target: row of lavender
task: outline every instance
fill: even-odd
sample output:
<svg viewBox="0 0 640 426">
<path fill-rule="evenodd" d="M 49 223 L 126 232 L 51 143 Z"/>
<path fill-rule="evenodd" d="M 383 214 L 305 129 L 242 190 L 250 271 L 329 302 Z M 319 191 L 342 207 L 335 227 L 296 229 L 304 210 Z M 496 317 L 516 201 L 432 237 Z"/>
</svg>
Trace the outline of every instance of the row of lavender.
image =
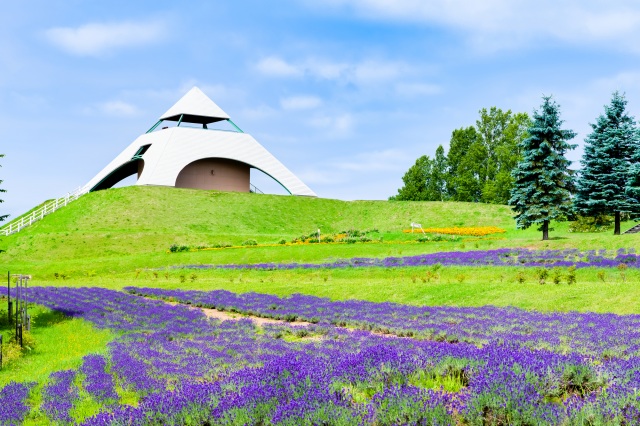
<svg viewBox="0 0 640 426">
<path fill-rule="evenodd" d="M 334 301 L 324 298 L 299 294 L 283 297 L 268 294 L 250 293 L 239 294 L 223 290 L 205 291 L 169 290 L 150 288 L 126 287 L 127 291 L 138 295 L 179 302 L 190 305 L 288 321 L 301 321 L 367 330 L 379 333 L 451 342 L 467 342 L 479 345 L 495 342 L 505 342 L 531 348 L 545 348 L 562 353 L 577 353 L 599 357 L 612 357 L 640 356 L 640 315 L 627 315 L 584 313 L 544 313 L 527 311 L 510 307 L 505 308 L 488 306 L 470 308 L 441 306 L 435 307 L 413 306 L 391 303 L 376 303 L 358 300 Z"/>
<path fill-rule="evenodd" d="M 35 288 L 31 296 L 36 302 L 92 322 L 98 327 L 116 330 L 121 335 L 109 345 L 109 356 L 87 356 L 79 370 L 56 371 L 42 389 L 42 407 L 29 407 L 54 422 L 82 422 L 87 425 L 122 424 L 276 424 L 280 425 L 317 424 L 440 424 L 637 424 L 640 420 L 640 357 L 601 358 L 575 353 L 564 354 L 490 341 L 480 347 L 470 344 L 383 337 L 364 331 L 354 331 L 317 324 L 304 327 L 272 325 L 260 330 L 249 320 L 219 322 L 208 318 L 199 310 L 103 289 Z M 3 423 L 22 422 L 29 408 L 25 404 L 31 385 L 10 384 L 0 391 L 0 408 L 12 403 L 13 411 L 2 419 Z M 73 418 L 73 409 L 82 391 L 103 405 L 102 412 L 87 419 Z M 136 407 L 124 404 L 118 395 L 120 385 L 140 396 Z M 292 340 L 282 336 L 299 336 Z"/>
<path fill-rule="evenodd" d="M 578 268 L 591 267 L 616 267 L 622 264 L 635 268 L 640 267 L 640 255 L 636 255 L 634 249 L 620 249 L 616 251 L 598 250 L 581 251 L 576 249 L 552 250 L 532 250 L 521 248 L 505 248 L 493 250 L 459 252 L 441 252 L 411 256 L 378 258 L 355 258 L 323 263 L 272 263 L 209 265 L 205 264 L 176 266 L 176 268 L 201 269 L 212 269 L 216 268 L 238 270 L 250 269 L 261 270 L 316 269 L 328 269 L 358 267 L 389 267 L 430 266 L 438 264 L 444 266 L 481 266 L 564 267 L 574 266 Z"/>
</svg>

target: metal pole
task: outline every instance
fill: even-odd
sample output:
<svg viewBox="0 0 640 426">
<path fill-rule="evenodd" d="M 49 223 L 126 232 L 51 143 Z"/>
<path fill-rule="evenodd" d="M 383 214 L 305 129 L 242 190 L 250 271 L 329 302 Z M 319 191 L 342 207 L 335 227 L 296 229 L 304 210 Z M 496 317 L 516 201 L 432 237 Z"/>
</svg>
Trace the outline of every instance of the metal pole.
<svg viewBox="0 0 640 426">
<path fill-rule="evenodd" d="M 8 275 L 7 276 L 8 280 L 7 283 L 8 303 L 8 320 L 9 324 L 11 324 L 12 314 L 12 303 L 10 293 L 10 271 L 8 271 Z"/>
<path fill-rule="evenodd" d="M 28 313 L 28 285 L 29 277 L 25 277 L 25 282 L 24 307 L 24 322 L 22 323 L 26 324 L 27 330 L 28 331 L 30 331 L 30 323 Z"/>
</svg>

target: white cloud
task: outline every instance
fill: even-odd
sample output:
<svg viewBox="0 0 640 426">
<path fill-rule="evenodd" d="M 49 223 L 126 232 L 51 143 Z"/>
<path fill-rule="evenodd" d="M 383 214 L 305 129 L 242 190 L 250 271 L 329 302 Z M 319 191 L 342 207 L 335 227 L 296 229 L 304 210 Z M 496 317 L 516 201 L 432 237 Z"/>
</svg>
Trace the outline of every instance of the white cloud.
<svg viewBox="0 0 640 426">
<path fill-rule="evenodd" d="M 351 161 L 333 163 L 335 167 L 341 170 L 355 171 L 359 172 L 392 171 L 401 171 L 406 168 L 406 164 L 410 157 L 407 153 L 396 149 L 389 149 L 388 150 L 360 153 Z"/>
<path fill-rule="evenodd" d="M 160 40 L 166 32 L 165 24 L 157 20 L 149 22 L 92 23 L 76 27 L 62 27 L 52 28 L 46 31 L 45 35 L 51 43 L 72 54 L 83 56 L 99 56 L 117 49 L 134 47 L 146 45 Z"/>
<path fill-rule="evenodd" d="M 312 126 L 327 132 L 327 135 L 334 137 L 343 137 L 351 133 L 354 122 L 353 118 L 349 112 L 335 116 L 319 115 L 312 118 L 307 122 Z"/>
<path fill-rule="evenodd" d="M 401 77 L 414 74 L 417 70 L 403 62 L 374 60 L 370 59 L 358 62 L 348 63 L 316 58 L 309 58 L 296 62 L 288 62 L 281 58 L 275 57 L 269 57 L 259 62 L 257 66 L 258 70 L 266 75 L 282 77 L 298 77 L 307 76 L 318 79 L 338 81 L 344 84 L 353 83 L 364 86 L 370 86 L 394 80 Z"/>
<path fill-rule="evenodd" d="M 325 9 L 329 7 L 352 10 L 356 14 L 367 19 L 401 22 L 414 22 L 453 28 L 466 32 L 470 43 L 480 50 L 490 50 L 506 48 L 513 48 L 540 40 L 555 40 L 575 44 L 589 45 L 596 43 L 609 49 L 616 48 L 640 52 L 636 41 L 640 34 L 640 10 L 635 0 L 620 0 L 602 1 L 596 0 L 574 1 L 543 0 L 531 1 L 493 0 L 472 1 L 466 0 L 337 0 L 301 0 L 313 7 Z"/>
<path fill-rule="evenodd" d="M 398 83 L 395 88 L 397 93 L 402 96 L 408 97 L 429 96 L 441 93 L 443 91 L 442 87 L 434 84 L 418 83 Z"/>
<path fill-rule="evenodd" d="M 287 77 L 294 76 L 298 76 L 302 74 L 301 70 L 279 58 L 275 57 L 268 57 L 261 60 L 257 65 L 258 70 L 264 74 L 268 75 L 277 76 Z"/>
<path fill-rule="evenodd" d="M 321 105 L 323 101 L 319 98 L 314 96 L 291 96 L 293 97 L 284 98 L 280 100 L 281 107 L 285 110 L 300 110 L 313 109 Z"/>
<path fill-rule="evenodd" d="M 278 113 L 274 108 L 266 105 L 259 105 L 261 106 L 250 107 L 244 108 L 238 116 L 242 117 L 246 119 L 261 120 L 273 117 Z"/>
<path fill-rule="evenodd" d="M 115 100 L 103 103 L 99 105 L 99 110 L 106 114 L 118 116 L 134 116 L 140 113 L 137 107 L 129 103 L 122 101 Z"/>
</svg>

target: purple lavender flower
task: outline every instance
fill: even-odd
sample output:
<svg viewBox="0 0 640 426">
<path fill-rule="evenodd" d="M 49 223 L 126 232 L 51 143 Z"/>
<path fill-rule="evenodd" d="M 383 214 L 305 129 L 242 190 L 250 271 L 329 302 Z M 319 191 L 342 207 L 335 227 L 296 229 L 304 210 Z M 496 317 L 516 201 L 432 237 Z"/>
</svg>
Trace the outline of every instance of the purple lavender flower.
<svg viewBox="0 0 640 426">
<path fill-rule="evenodd" d="M 51 420 L 69 423 L 74 422 L 69 412 L 73 407 L 73 403 L 78 397 L 78 389 L 73 383 L 76 376 L 76 371 L 72 370 L 64 370 L 52 373 L 49 377 L 49 383 L 44 387 L 42 392 L 43 398 L 42 409 Z"/>
<path fill-rule="evenodd" d="M 26 403 L 27 398 L 31 389 L 36 383 L 21 383 L 11 382 L 0 389 L 0 424 L 18 424 L 23 421 L 30 408 Z"/>
</svg>

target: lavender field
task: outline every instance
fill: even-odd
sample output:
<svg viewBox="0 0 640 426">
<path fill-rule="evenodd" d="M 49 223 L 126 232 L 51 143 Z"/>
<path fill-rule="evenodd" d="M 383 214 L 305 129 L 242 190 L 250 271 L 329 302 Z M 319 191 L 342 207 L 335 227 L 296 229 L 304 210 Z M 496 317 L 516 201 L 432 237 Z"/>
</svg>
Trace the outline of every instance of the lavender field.
<svg viewBox="0 0 640 426">
<path fill-rule="evenodd" d="M 428 266 L 436 265 L 445 266 L 472 266 L 569 267 L 573 266 L 577 268 L 598 267 L 606 268 L 617 267 L 622 264 L 632 268 L 640 268 L 640 255 L 635 254 L 635 249 L 601 250 L 560 249 L 554 250 L 537 250 L 521 248 L 502 248 L 492 250 L 458 251 L 440 252 L 401 257 L 371 258 L 360 257 L 321 263 L 266 263 L 244 264 L 226 264 L 212 265 L 208 264 L 180 265 L 179 268 L 196 269 L 210 269 L 214 268 L 236 270 L 250 269 L 257 270 L 319 269 L 378 267 L 392 268 L 397 267 Z"/>
<path fill-rule="evenodd" d="M 190 424 L 313 425 L 317 424 L 372 425 L 420 424 L 439 425 L 637 424 L 640 420 L 640 362 L 637 327 L 640 316 L 585 314 L 538 314 L 510 308 L 423 308 L 352 301 L 336 302 L 302 295 L 285 299 L 256 294 L 239 295 L 226 292 L 162 292 L 152 289 L 129 289 L 135 293 L 185 302 L 175 305 L 151 298 L 98 288 L 34 287 L 31 296 L 32 301 L 117 332 L 118 337 L 109 344 L 107 353 L 86 355 L 80 368 L 53 372 L 44 383 L 10 383 L 0 390 L 0 424 L 47 423 L 99 425 Z M 221 321 L 208 317 L 194 304 L 289 320 L 260 326 L 248 319 Z M 314 324 L 297 326 L 292 320 L 313 320 Z M 81 403 L 94 409 L 77 409 Z"/>
</svg>

